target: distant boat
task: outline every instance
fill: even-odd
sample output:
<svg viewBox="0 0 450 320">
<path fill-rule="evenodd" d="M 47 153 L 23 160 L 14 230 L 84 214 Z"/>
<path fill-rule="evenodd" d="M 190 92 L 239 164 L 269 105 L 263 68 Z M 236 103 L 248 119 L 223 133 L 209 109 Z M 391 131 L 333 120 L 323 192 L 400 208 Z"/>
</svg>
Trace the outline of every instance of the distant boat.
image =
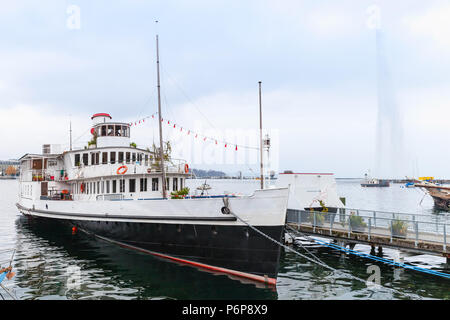
<svg viewBox="0 0 450 320">
<path fill-rule="evenodd" d="M 385 180 L 372 178 L 373 179 L 366 179 L 364 183 L 361 183 L 361 186 L 364 187 L 389 187 L 390 185 L 390 184 L 389 180 Z"/>
<path fill-rule="evenodd" d="M 374 178 L 369 178 L 369 176 L 366 172 L 364 182 L 362 183 L 361 184 L 362 187 L 389 187 L 390 185 L 390 184 L 389 180 L 378 179 Z"/>
</svg>

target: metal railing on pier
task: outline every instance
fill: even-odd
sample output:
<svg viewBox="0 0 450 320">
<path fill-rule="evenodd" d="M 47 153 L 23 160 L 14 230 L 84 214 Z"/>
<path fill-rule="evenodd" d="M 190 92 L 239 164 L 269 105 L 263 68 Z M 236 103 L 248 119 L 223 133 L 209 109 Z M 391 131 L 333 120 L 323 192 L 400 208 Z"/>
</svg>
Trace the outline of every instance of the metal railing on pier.
<svg viewBox="0 0 450 320">
<path fill-rule="evenodd" d="M 294 210 L 288 209 L 287 218 L 287 222 L 295 224 L 299 227 L 303 227 L 309 230 L 313 233 L 335 237 L 361 240 L 363 242 L 373 242 L 375 238 L 379 239 L 384 238 L 391 244 L 395 243 L 403 245 L 407 243 L 414 248 L 423 248 L 427 246 L 423 244 L 435 244 L 441 253 L 446 253 L 450 242 L 450 226 L 448 214 L 440 215 L 411 214 L 344 208 L 346 209 L 340 209 L 336 212 L 323 212 L 303 210 Z M 436 251 L 435 248 L 430 251 Z"/>
</svg>

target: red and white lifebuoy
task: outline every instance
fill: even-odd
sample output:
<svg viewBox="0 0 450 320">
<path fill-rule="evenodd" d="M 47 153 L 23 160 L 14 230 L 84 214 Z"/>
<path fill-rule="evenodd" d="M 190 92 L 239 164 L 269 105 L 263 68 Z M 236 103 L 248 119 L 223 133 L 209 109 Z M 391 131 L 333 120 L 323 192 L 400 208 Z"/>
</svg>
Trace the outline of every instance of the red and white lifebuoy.
<svg viewBox="0 0 450 320">
<path fill-rule="evenodd" d="M 119 167 L 116 172 L 118 174 L 124 174 L 126 173 L 128 169 L 127 166 L 123 165 Z"/>
<path fill-rule="evenodd" d="M 184 169 L 185 173 L 188 173 L 189 172 L 189 168 L 188 164 L 185 164 Z"/>
</svg>

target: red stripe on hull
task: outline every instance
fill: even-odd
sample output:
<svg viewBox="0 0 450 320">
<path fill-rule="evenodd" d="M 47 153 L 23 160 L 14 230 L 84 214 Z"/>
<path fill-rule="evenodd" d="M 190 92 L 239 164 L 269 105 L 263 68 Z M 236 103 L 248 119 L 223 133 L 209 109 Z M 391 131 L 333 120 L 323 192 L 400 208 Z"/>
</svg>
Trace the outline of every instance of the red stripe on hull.
<svg viewBox="0 0 450 320">
<path fill-rule="evenodd" d="M 117 241 L 102 237 L 102 236 L 95 235 L 95 236 L 118 245 L 125 248 L 131 249 L 145 253 L 165 259 L 169 260 L 183 264 L 189 265 L 211 271 L 218 272 L 251 280 L 264 283 L 272 286 L 276 286 L 276 279 L 252 274 L 229 269 L 218 267 L 196 262 L 175 257 L 151 251 L 119 242 Z"/>
</svg>

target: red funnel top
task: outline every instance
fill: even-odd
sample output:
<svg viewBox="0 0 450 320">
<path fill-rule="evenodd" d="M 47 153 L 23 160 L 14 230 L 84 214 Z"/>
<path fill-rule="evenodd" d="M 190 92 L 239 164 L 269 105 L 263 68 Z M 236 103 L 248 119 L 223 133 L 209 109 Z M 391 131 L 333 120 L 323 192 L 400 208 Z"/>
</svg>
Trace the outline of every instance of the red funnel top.
<svg viewBox="0 0 450 320">
<path fill-rule="evenodd" d="M 105 117 L 109 117 L 111 120 L 112 118 L 109 114 L 105 113 L 96 113 L 98 114 L 94 114 L 91 118 L 91 120 L 97 117 L 101 117 L 99 116 Z"/>
</svg>

